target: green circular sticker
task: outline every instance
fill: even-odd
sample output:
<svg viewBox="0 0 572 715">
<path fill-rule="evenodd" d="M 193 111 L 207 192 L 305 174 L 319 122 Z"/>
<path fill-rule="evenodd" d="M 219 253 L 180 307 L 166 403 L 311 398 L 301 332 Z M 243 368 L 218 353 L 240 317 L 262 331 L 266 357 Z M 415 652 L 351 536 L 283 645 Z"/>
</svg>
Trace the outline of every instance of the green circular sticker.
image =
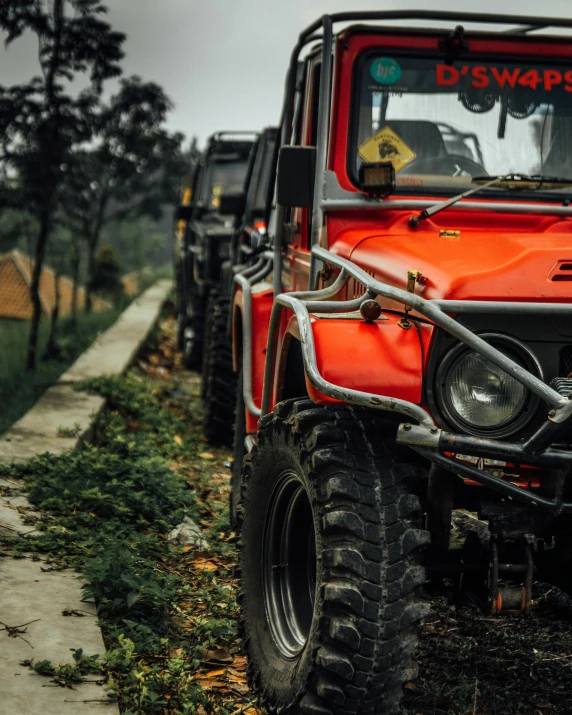
<svg viewBox="0 0 572 715">
<path fill-rule="evenodd" d="M 389 85 L 395 84 L 401 77 L 402 72 L 401 67 L 397 61 L 391 58 L 377 58 L 371 63 L 370 72 L 374 80 L 380 84 Z"/>
</svg>

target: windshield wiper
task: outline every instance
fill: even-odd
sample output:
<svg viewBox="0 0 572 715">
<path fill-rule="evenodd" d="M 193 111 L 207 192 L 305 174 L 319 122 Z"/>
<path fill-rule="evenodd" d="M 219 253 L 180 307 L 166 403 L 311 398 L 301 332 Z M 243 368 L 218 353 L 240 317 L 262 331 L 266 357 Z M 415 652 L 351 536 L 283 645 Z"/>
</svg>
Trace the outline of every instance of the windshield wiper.
<svg viewBox="0 0 572 715">
<path fill-rule="evenodd" d="M 572 179 L 534 175 L 512 173 L 507 175 L 472 177 L 471 182 L 479 185 L 447 200 L 436 204 L 409 218 L 409 225 L 413 228 L 417 228 L 420 222 L 455 204 L 462 199 L 493 186 L 499 185 L 511 190 L 522 190 L 560 188 L 567 186 L 572 188 Z"/>
</svg>

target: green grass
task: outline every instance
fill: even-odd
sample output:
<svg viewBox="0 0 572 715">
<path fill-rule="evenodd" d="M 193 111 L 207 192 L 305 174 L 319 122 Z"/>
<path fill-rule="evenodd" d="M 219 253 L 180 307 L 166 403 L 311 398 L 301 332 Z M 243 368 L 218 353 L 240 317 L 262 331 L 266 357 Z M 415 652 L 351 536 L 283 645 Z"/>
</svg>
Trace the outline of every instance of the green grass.
<svg viewBox="0 0 572 715">
<path fill-rule="evenodd" d="M 39 398 L 79 356 L 83 352 L 88 348 L 99 333 L 104 331 L 114 323 L 120 312 L 116 310 L 110 310 L 88 315 L 80 313 L 77 328 L 73 328 L 69 318 L 62 319 L 59 324 L 57 340 L 62 352 L 60 359 L 44 361 L 42 357 L 44 353 L 49 333 L 49 321 L 41 321 L 38 345 L 38 358 L 37 369 L 33 374 L 25 371 L 25 359 L 30 326 L 29 321 L 0 321 L 0 431 L 0 435 L 28 411 Z"/>
</svg>

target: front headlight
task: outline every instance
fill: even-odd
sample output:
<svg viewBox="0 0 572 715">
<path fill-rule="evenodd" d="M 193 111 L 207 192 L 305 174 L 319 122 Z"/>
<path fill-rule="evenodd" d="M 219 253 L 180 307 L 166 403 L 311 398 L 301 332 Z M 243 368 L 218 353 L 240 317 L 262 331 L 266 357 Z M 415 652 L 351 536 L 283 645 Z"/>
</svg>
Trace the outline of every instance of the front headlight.
<svg viewBox="0 0 572 715">
<path fill-rule="evenodd" d="M 526 388 L 505 372 L 477 353 L 472 352 L 461 357 L 451 368 L 446 378 L 445 387 L 452 407 L 461 418 L 469 424 L 481 428 L 497 428 L 516 418 L 521 412 L 525 404 L 527 396 Z"/>
<path fill-rule="evenodd" d="M 458 345 L 445 356 L 438 373 L 437 394 L 439 398 L 439 404 L 447 420 L 459 430 L 473 435 L 504 436 L 518 432 L 533 416 L 539 401 L 522 384 L 484 357 L 464 346 Z M 537 376 L 542 377 L 538 363 L 527 347 L 512 338 L 495 334 L 480 335 L 516 362 Z"/>
</svg>

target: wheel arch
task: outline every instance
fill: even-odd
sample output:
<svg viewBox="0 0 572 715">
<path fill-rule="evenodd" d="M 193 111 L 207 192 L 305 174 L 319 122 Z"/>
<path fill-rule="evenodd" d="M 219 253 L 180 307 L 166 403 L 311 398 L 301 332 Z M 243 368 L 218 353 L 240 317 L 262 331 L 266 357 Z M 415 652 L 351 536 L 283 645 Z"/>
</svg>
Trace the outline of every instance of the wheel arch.
<svg viewBox="0 0 572 715">
<path fill-rule="evenodd" d="M 422 326 L 405 330 L 399 326 L 399 316 L 390 315 L 371 324 L 359 319 L 331 319 L 311 318 L 317 366 L 320 373 L 326 380 L 339 386 L 370 393 L 405 399 L 416 404 L 423 404 L 423 378 L 426 358 L 432 334 L 431 326 Z M 274 404 L 288 398 L 308 396 L 317 403 L 340 403 L 341 401 L 323 394 L 310 383 L 303 361 L 299 326 L 296 317 L 292 316 L 287 325 L 281 345 L 275 373 Z M 303 393 L 301 386 L 302 379 L 304 386 Z"/>
<path fill-rule="evenodd" d="M 231 327 L 233 367 L 236 373 L 238 372 L 241 358 L 243 339 L 243 319 L 242 290 L 236 289 L 234 296 L 232 311 L 232 322 Z"/>
</svg>

